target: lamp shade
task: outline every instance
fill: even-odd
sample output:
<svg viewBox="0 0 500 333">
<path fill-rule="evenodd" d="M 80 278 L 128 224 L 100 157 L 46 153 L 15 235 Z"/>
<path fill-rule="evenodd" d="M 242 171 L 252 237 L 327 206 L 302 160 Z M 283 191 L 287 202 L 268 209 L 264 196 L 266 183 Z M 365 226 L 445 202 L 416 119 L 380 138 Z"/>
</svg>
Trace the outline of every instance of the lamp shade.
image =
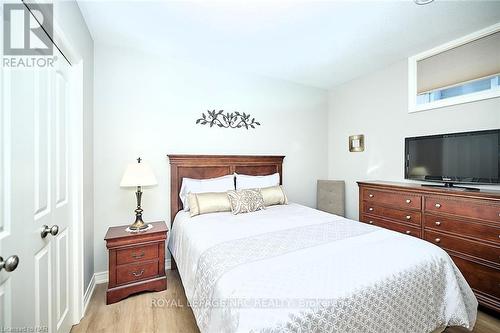
<svg viewBox="0 0 500 333">
<path fill-rule="evenodd" d="M 151 168 L 147 163 L 142 162 L 140 163 L 133 163 L 128 165 L 125 171 L 121 180 L 120 185 L 122 187 L 150 186 L 157 185 L 157 181 L 155 176 Z"/>
</svg>

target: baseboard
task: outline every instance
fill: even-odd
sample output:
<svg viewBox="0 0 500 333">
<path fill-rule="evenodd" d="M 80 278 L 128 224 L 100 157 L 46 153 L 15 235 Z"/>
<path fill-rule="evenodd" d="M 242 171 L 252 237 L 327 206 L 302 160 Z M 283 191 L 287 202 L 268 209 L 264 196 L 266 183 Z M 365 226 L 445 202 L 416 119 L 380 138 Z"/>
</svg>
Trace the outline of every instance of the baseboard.
<svg viewBox="0 0 500 333">
<path fill-rule="evenodd" d="M 90 282 L 84 294 L 84 300 L 82 317 L 85 316 L 86 311 L 89 304 L 92 296 L 94 292 L 96 283 L 95 274 L 92 277 Z"/>
<path fill-rule="evenodd" d="M 95 284 L 100 284 L 109 282 L 108 281 L 108 271 L 104 271 L 102 272 L 98 272 L 94 274 L 95 280 Z"/>
<path fill-rule="evenodd" d="M 166 260 L 165 258 L 165 267 L 166 271 L 167 269 L 171 269 L 171 265 L 172 261 L 171 258 L 167 258 Z"/>
<path fill-rule="evenodd" d="M 94 286 L 92 287 L 95 288 L 95 285 L 98 284 L 107 283 L 108 281 L 108 271 L 102 271 L 104 272 L 99 272 L 95 273 L 92 279 L 91 283 L 91 285 L 93 280 L 94 282 Z M 165 261 L 165 269 L 171 269 L 171 262 L 172 262 L 170 258 L 167 258 Z M 93 293 L 93 288 L 92 290 Z"/>
</svg>

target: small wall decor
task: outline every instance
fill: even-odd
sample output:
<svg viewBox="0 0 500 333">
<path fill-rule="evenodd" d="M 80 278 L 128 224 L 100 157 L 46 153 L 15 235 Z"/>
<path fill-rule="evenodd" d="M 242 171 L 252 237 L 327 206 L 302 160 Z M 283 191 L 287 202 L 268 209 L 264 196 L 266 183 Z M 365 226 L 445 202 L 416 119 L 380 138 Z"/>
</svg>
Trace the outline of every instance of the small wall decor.
<svg viewBox="0 0 500 333">
<path fill-rule="evenodd" d="M 363 152 L 364 150 L 364 135 L 351 135 L 353 136 L 349 136 L 349 151 L 352 152 Z"/>
<path fill-rule="evenodd" d="M 211 127 L 215 126 L 223 128 L 246 128 L 247 130 L 250 128 L 254 129 L 256 125 L 257 126 L 262 125 L 254 119 L 256 118 L 251 118 L 251 115 L 246 113 L 234 112 L 229 113 L 229 112 L 224 113 L 224 110 L 218 110 L 220 111 L 212 110 L 214 111 L 207 110 L 206 114 L 202 112 L 202 117 L 196 120 L 196 124 L 204 125 L 208 125 Z"/>
</svg>

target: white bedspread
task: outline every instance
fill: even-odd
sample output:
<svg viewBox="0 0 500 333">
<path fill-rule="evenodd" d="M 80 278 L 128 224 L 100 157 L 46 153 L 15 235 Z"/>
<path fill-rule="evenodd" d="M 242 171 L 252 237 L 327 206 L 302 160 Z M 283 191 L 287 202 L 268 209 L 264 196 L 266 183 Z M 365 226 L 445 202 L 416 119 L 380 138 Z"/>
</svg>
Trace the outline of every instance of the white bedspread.
<svg viewBox="0 0 500 333">
<path fill-rule="evenodd" d="M 417 332 L 427 333 L 442 326 L 462 326 L 471 329 L 476 321 L 477 302 L 471 290 L 449 256 L 437 246 L 419 239 L 294 204 L 270 207 L 262 211 L 234 216 L 230 213 L 218 213 L 202 215 L 191 218 L 187 212 L 179 212 L 175 219 L 169 241 L 169 248 L 176 261 L 188 300 L 191 304 L 201 332 L 248 332 L 253 331 L 276 332 Z"/>
</svg>

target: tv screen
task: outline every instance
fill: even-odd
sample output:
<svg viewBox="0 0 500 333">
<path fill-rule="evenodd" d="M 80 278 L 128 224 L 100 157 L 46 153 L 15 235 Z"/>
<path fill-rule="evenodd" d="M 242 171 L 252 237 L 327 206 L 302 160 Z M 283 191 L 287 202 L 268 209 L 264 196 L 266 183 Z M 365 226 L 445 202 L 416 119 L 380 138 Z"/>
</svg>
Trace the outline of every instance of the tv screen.
<svg viewBox="0 0 500 333">
<path fill-rule="evenodd" d="M 500 182 L 500 129 L 483 131 L 416 137 L 405 139 L 405 178 L 414 180 L 447 182 L 448 183 L 472 183 L 491 184 Z"/>
</svg>

